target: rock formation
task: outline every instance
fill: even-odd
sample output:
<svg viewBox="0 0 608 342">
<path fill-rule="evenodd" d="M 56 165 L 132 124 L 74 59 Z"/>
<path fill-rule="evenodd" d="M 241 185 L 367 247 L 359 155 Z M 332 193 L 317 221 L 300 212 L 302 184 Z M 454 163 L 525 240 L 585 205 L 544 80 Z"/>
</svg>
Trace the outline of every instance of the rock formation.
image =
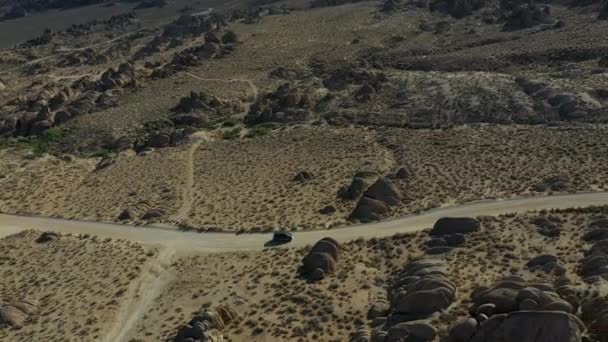
<svg viewBox="0 0 608 342">
<path fill-rule="evenodd" d="M 340 246 L 338 242 L 330 238 L 324 238 L 317 242 L 311 249 L 302 261 L 302 266 L 300 269 L 300 274 L 311 281 L 319 281 L 337 270 L 337 266 L 340 256 Z"/>
</svg>

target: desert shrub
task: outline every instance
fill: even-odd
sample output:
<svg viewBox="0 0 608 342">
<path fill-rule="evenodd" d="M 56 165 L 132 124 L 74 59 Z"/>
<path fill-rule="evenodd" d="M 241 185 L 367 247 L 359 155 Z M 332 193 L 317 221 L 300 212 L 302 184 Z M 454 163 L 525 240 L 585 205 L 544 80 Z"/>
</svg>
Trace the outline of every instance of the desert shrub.
<svg viewBox="0 0 608 342">
<path fill-rule="evenodd" d="M 249 130 L 246 136 L 247 138 L 251 138 L 259 136 L 264 136 L 268 135 L 271 131 L 272 130 L 268 127 L 258 126 Z"/>
<path fill-rule="evenodd" d="M 222 138 L 225 140 L 234 140 L 240 137 L 240 133 L 242 129 L 241 127 L 236 127 L 231 130 L 224 132 Z"/>
</svg>

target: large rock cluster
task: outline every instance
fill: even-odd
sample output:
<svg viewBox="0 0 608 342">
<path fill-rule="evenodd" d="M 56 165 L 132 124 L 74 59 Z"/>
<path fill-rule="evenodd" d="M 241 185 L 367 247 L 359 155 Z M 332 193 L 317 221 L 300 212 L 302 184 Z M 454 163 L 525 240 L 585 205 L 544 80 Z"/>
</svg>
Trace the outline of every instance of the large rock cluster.
<svg viewBox="0 0 608 342">
<path fill-rule="evenodd" d="M 489 288 L 480 287 L 472 294 L 471 299 L 473 303 L 470 312 L 476 315 L 484 314 L 489 317 L 494 314 L 502 314 L 520 310 L 563 311 L 569 313 L 574 313 L 578 307 L 578 300 L 573 296 L 569 296 L 564 300 L 556 293 L 556 289 L 551 285 L 546 283 L 536 283 L 526 282 L 524 279 L 514 276 L 504 278 Z"/>
<path fill-rule="evenodd" d="M 37 301 L 29 300 L 18 300 L 16 301 L 9 301 L 5 303 L 0 302 L 0 327 L 5 326 L 13 327 L 18 328 L 23 326 L 26 322 L 28 318 L 35 313 L 38 305 Z"/>
<path fill-rule="evenodd" d="M 169 63 L 161 68 L 155 70 L 152 76 L 155 77 L 164 77 L 171 74 L 175 71 L 182 70 L 188 67 L 199 65 L 202 61 L 210 59 L 219 58 L 231 53 L 236 47 L 238 43 L 234 42 L 236 39 L 232 34 L 228 34 L 217 31 L 213 31 L 205 33 L 205 42 L 201 45 L 183 50 L 176 54 Z"/>
<path fill-rule="evenodd" d="M 141 84 L 137 76 L 138 72 L 133 63 L 124 63 L 119 66 L 117 70 L 111 68 L 104 72 L 101 77 L 97 83 L 99 91 L 104 91 L 112 89 L 130 87 L 137 87 Z"/>
<path fill-rule="evenodd" d="M 138 68 L 133 63 L 123 63 L 116 70 L 111 68 L 105 72 L 96 80 L 89 77 L 84 77 L 74 82 L 69 86 L 62 86 L 52 83 L 45 85 L 34 97 L 19 97 L 8 103 L 18 107 L 18 111 L 7 115 L 0 120 L 0 134 L 32 135 L 41 133 L 54 126 L 65 122 L 75 117 L 116 105 L 115 93 L 123 91 L 123 88 L 134 88 L 140 86 L 142 78 L 146 76 L 145 71 Z"/>
<path fill-rule="evenodd" d="M 332 71 L 323 79 L 323 83 L 328 89 L 335 90 L 341 90 L 351 85 L 366 85 L 370 86 L 376 90 L 380 89 L 382 84 L 387 81 L 387 76 L 382 72 L 376 70 L 360 67 L 350 67 L 348 68 L 343 68 Z"/>
<path fill-rule="evenodd" d="M 608 219 L 604 218 L 595 220 L 589 224 L 589 231 L 585 234 L 584 238 L 587 242 L 592 243 L 591 248 L 586 252 L 584 257 L 580 262 L 578 271 L 585 282 L 589 283 L 608 282 Z"/>
<path fill-rule="evenodd" d="M 518 30 L 533 27 L 542 24 L 551 24 L 553 22 L 549 5 L 542 5 L 527 3 L 515 7 L 511 12 L 506 15 L 504 27 L 505 30 Z"/>
<path fill-rule="evenodd" d="M 238 312 L 229 305 L 222 305 L 211 309 L 206 309 L 202 310 L 193 317 L 190 322 L 181 328 L 174 339 L 175 342 L 193 342 L 198 341 L 203 342 L 214 341 L 218 342 L 223 340 L 223 330 L 227 325 L 240 318 Z"/>
<path fill-rule="evenodd" d="M 254 125 L 269 122 L 285 123 L 304 122 L 310 120 L 312 110 L 315 105 L 314 97 L 310 93 L 303 90 L 296 86 L 286 83 L 278 87 L 276 91 L 265 95 L 257 100 L 251 107 L 245 118 L 245 123 L 249 125 Z"/>
<path fill-rule="evenodd" d="M 585 329 L 582 323 L 575 315 L 560 311 L 516 311 L 509 313 L 495 315 L 486 320 L 481 321 L 470 318 L 460 321 L 450 327 L 448 335 L 442 342 L 506 342 L 510 341 L 527 342 L 581 342 L 581 332 Z"/>
<path fill-rule="evenodd" d="M 349 215 L 349 220 L 367 222 L 379 220 L 387 216 L 391 210 L 390 208 L 397 205 L 401 202 L 402 196 L 401 192 L 389 178 L 385 177 L 379 178 L 367 188 L 367 181 L 362 177 L 354 177 L 352 183 L 347 187 L 341 189 L 339 195 L 342 199 L 353 200 L 360 198 L 353 212 Z"/>
<path fill-rule="evenodd" d="M 433 341 L 437 334 L 436 329 L 424 320 L 434 313 L 447 309 L 454 301 L 457 287 L 447 278 L 444 261 L 436 259 L 423 259 L 409 263 L 398 275 L 388 289 L 388 301 L 382 296 L 373 304 L 367 316 L 373 320 L 374 329 L 371 335 L 371 340 L 381 342 L 406 341 Z"/>
<path fill-rule="evenodd" d="M 219 15 L 211 13 L 211 14 L 203 13 L 205 14 L 186 14 L 181 16 L 173 22 L 165 27 L 162 36 L 165 37 L 197 37 L 208 32 L 217 30 L 227 25 L 223 17 Z"/>
<path fill-rule="evenodd" d="M 532 98 L 535 103 L 535 111 L 540 113 L 552 120 L 569 121 L 594 117 L 593 116 L 604 107 L 600 102 L 588 93 L 584 92 L 574 93 L 562 90 L 556 86 L 548 82 L 523 78 L 517 78 L 515 81 L 520 85 L 525 93 Z"/>
<path fill-rule="evenodd" d="M 231 114 L 238 110 L 239 108 L 238 104 L 222 100 L 215 96 L 202 92 L 191 92 L 189 95 L 181 98 L 179 103 L 173 110 L 179 113 L 202 112 L 222 115 Z"/>
<path fill-rule="evenodd" d="M 604 1 L 606 0 L 602 1 L 598 18 L 602 20 L 608 19 L 608 1 Z"/>
<path fill-rule="evenodd" d="M 470 309 L 471 317 L 458 321 L 451 326 L 442 342 L 474 342 L 525 341 L 534 342 L 565 341 L 572 342 L 581 341 L 585 326 L 575 314 L 578 310 L 579 301 L 571 287 L 565 285 L 555 289 L 552 285 L 545 283 L 528 282 L 519 277 L 511 276 L 498 281 L 490 288 L 482 287 L 478 288 L 472 292 L 471 297 L 472 305 Z"/>
<path fill-rule="evenodd" d="M 608 334 L 605 333 L 608 331 L 608 299 L 604 296 L 596 296 L 584 301 L 581 306 L 581 316 L 583 321 L 587 326 L 589 334 L 599 342 L 608 342 Z"/>
<path fill-rule="evenodd" d="M 253 24 L 258 22 L 262 18 L 269 15 L 284 15 L 288 14 L 292 11 L 283 5 L 279 7 L 272 5 L 265 5 L 263 6 L 252 6 L 242 9 L 237 9 L 233 10 L 228 14 L 230 21 L 239 21 L 243 22 L 247 24 Z"/>
<path fill-rule="evenodd" d="M 475 11 L 480 9 L 485 6 L 487 0 L 438 0 L 431 2 L 430 7 L 431 11 L 435 11 L 443 13 L 447 13 L 456 18 L 460 18 L 471 15 Z"/>
<path fill-rule="evenodd" d="M 335 240 L 331 238 L 323 238 L 314 245 L 302 261 L 302 266 L 300 269 L 300 274 L 312 282 L 321 280 L 337 270 L 337 266 L 340 256 L 340 244 Z"/>
</svg>

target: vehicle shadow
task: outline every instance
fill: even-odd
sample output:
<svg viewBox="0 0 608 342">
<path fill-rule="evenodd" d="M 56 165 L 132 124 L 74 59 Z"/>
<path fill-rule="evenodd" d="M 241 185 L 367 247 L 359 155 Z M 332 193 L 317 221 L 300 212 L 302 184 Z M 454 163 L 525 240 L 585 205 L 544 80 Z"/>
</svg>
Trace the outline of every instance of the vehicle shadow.
<svg viewBox="0 0 608 342">
<path fill-rule="evenodd" d="M 278 241 L 272 240 L 268 240 L 263 246 L 267 248 L 274 247 L 282 245 L 289 243 L 287 242 Z"/>
</svg>

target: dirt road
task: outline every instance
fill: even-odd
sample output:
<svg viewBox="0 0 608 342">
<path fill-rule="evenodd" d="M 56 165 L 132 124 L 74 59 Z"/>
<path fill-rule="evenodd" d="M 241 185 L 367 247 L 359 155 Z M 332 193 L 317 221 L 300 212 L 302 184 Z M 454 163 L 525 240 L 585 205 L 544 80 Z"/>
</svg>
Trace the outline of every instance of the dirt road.
<svg viewBox="0 0 608 342">
<path fill-rule="evenodd" d="M 29 217 L 6 215 L 0 215 L 0 238 L 25 229 L 47 229 L 65 233 L 90 234 L 102 237 L 120 238 L 151 245 L 157 245 L 173 249 L 178 254 L 185 254 L 201 252 L 224 252 L 244 250 L 262 250 L 265 242 L 271 238 L 271 234 L 245 234 L 237 236 L 231 233 L 207 233 L 181 232 L 169 227 L 154 226 L 140 227 L 106 223 L 67 220 L 38 217 Z M 528 197 L 503 200 L 479 201 L 461 205 L 431 210 L 420 214 L 375 223 L 355 225 L 342 228 L 298 232 L 294 233 L 294 241 L 288 246 L 303 246 L 314 243 L 321 238 L 329 236 L 341 241 L 347 241 L 361 237 L 365 238 L 389 236 L 399 233 L 417 231 L 431 226 L 438 218 L 448 216 L 468 216 L 495 215 L 523 211 L 604 205 L 608 205 L 608 192 L 598 192 L 536 197 Z"/>
</svg>

